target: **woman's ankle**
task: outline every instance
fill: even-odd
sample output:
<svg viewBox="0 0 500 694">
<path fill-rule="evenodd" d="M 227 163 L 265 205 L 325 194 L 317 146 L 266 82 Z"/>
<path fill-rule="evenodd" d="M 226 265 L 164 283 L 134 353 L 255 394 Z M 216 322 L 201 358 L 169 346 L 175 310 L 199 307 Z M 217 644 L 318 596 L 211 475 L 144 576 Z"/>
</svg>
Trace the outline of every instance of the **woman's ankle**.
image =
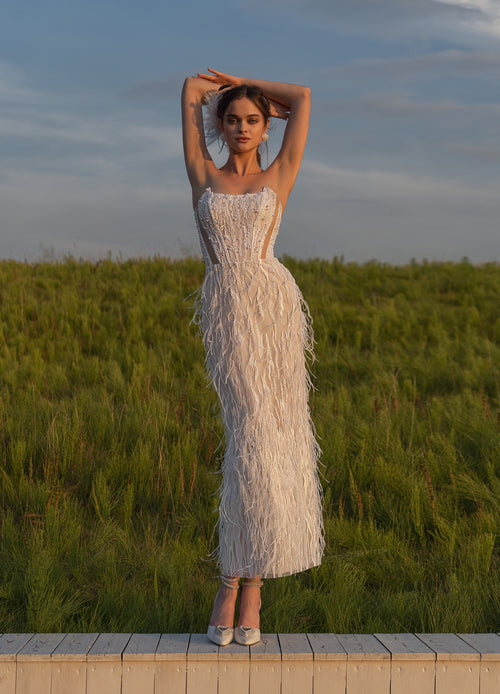
<svg viewBox="0 0 500 694">
<path fill-rule="evenodd" d="M 222 585 L 230 589 L 237 590 L 238 591 L 240 578 L 237 576 L 233 576 L 221 575 L 221 581 Z"/>
<path fill-rule="evenodd" d="M 263 582 L 258 579 L 245 579 L 242 586 L 242 590 L 240 602 L 240 612 L 238 622 L 238 626 L 243 626 L 255 628 L 259 628 L 260 622 L 260 611 L 261 601 L 260 588 Z"/>
<path fill-rule="evenodd" d="M 235 585 L 228 585 L 223 579 L 215 597 L 214 604 L 210 621 L 210 625 L 231 626 L 234 624 L 234 614 L 236 605 L 237 593 L 237 589 L 239 585 L 239 579 L 237 576 L 235 580 Z"/>
</svg>

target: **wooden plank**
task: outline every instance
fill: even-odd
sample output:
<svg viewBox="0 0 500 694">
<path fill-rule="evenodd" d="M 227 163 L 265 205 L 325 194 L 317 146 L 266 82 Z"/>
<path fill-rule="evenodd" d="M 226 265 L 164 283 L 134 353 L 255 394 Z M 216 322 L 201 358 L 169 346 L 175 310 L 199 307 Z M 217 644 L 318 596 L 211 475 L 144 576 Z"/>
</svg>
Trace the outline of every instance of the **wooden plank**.
<svg viewBox="0 0 500 694">
<path fill-rule="evenodd" d="M 46 662 L 50 662 L 52 653 L 63 639 L 66 634 L 58 633 L 49 633 L 45 634 L 35 634 L 17 654 L 17 662 L 32 662 L 37 661 Z"/>
<path fill-rule="evenodd" d="M 51 654 L 66 635 L 55 633 L 53 634 L 35 634 L 17 654 L 16 683 L 16 692 L 24 694 L 50 694 L 52 674 L 51 669 Z"/>
<path fill-rule="evenodd" d="M 340 643 L 347 653 L 348 660 L 354 658 L 357 660 L 389 660 L 391 656 L 389 652 L 373 634 L 338 634 L 337 637 Z"/>
<path fill-rule="evenodd" d="M 190 694 L 195 694 L 198 692 L 204 692 L 204 694 L 217 694 L 218 682 L 218 653 L 219 647 L 215 644 L 211 642 L 206 634 L 192 634 L 187 653 L 187 687 L 186 691 Z"/>
<path fill-rule="evenodd" d="M 425 644 L 413 634 L 404 633 L 400 634 L 378 634 L 374 636 L 391 652 L 391 694 L 434 694 L 435 670 L 435 654 L 430 647 Z"/>
<path fill-rule="evenodd" d="M 313 674 L 314 670 L 312 649 L 306 635 L 302 633 L 292 634 L 283 634 L 279 633 L 278 637 L 281 649 L 282 665 L 282 694 L 312 694 L 313 688 Z"/>
<path fill-rule="evenodd" d="M 190 638 L 190 634 L 186 633 L 181 634 L 162 634 L 156 650 L 155 657 L 156 660 L 172 660 L 177 661 L 186 659 Z"/>
<path fill-rule="evenodd" d="M 121 694 L 122 670 L 122 653 L 131 637 L 131 634 L 101 633 L 87 654 L 87 694 Z"/>
<path fill-rule="evenodd" d="M 350 694 L 365 694 L 369 692 L 373 694 L 390 694 L 390 687 L 391 665 L 389 652 L 372 634 L 341 634 L 337 637 L 347 653 L 347 666 L 346 691 Z"/>
<path fill-rule="evenodd" d="M 237 661 L 248 662 L 250 658 L 250 647 L 248 646 L 241 645 L 233 641 L 233 642 L 223 647 L 219 647 L 219 661 Z"/>
<path fill-rule="evenodd" d="M 92 646 L 87 655 L 87 661 L 92 662 L 107 661 L 116 662 L 121 661 L 122 654 L 126 646 L 132 635 L 129 633 L 101 633 Z"/>
<path fill-rule="evenodd" d="M 140 633 L 132 635 L 123 652 L 122 657 L 123 661 L 150 661 L 155 659 L 156 650 L 160 640 L 161 634 L 147 634 Z"/>
<path fill-rule="evenodd" d="M 218 694 L 232 694 L 235 692 L 245 692 L 245 694 L 249 691 L 250 667 L 250 648 L 233 642 L 225 647 L 219 648 L 219 685 Z"/>
<path fill-rule="evenodd" d="M 162 634 L 155 653 L 155 690 L 158 693 L 179 694 L 186 694 L 187 678 L 187 652 L 190 639 L 190 634 Z"/>
<path fill-rule="evenodd" d="M 285 634 L 279 633 L 278 637 L 281 649 L 282 660 L 300 660 L 313 661 L 313 654 L 312 649 L 306 634 L 302 633 L 293 633 Z"/>
<path fill-rule="evenodd" d="M 436 653 L 436 665 L 435 694 L 447 694 L 451 692 L 455 694 L 479 694 L 480 658 L 479 652 L 455 634 L 417 634 L 418 637 Z"/>
<path fill-rule="evenodd" d="M 281 650 L 277 634 L 262 634 L 260 642 L 250 647 L 250 694 L 279 694 L 281 690 L 281 676 L 282 671 Z"/>
<path fill-rule="evenodd" d="M 334 634 L 327 633 L 323 634 L 307 634 L 313 652 L 314 664 L 313 676 L 314 688 L 314 694 L 345 694 L 347 669 L 347 654 L 337 638 Z"/>
<path fill-rule="evenodd" d="M 415 635 L 435 652 L 437 660 L 456 660 L 461 661 L 480 660 L 480 653 L 455 634 L 449 633 L 431 633 L 421 634 L 419 633 Z"/>
<path fill-rule="evenodd" d="M 7 633 L 0 636 L 0 661 L 16 661 L 16 654 L 33 638 L 34 634 L 32 633 L 17 633 L 7 634 Z"/>
<path fill-rule="evenodd" d="M 75 633 L 70 633 L 65 635 L 63 639 L 51 654 L 52 661 L 70 661 L 85 662 L 89 651 L 97 639 L 99 635 L 98 633 L 85 633 L 81 634 Z"/>
<path fill-rule="evenodd" d="M 347 654 L 336 635 L 331 633 L 312 633 L 307 635 L 313 654 L 314 660 L 332 660 L 347 661 Z"/>
<path fill-rule="evenodd" d="M 458 634 L 466 643 L 480 652 L 481 659 L 480 668 L 480 694 L 498 694 L 500 691 L 500 635 L 492 633 L 485 634 Z"/>
<path fill-rule="evenodd" d="M 218 655 L 219 647 L 211 641 L 206 634 L 192 634 L 187 652 L 187 661 L 210 661 L 212 662 L 218 660 Z"/>
<path fill-rule="evenodd" d="M 98 636 L 97 632 L 87 634 L 67 634 L 51 654 L 52 666 L 52 675 L 51 694 L 82 694 L 86 694 L 86 656 Z"/>
<path fill-rule="evenodd" d="M 155 684 L 155 655 L 156 649 L 160 640 L 160 633 L 156 634 L 133 634 L 123 652 L 122 657 L 122 690 L 121 694 L 135 694 L 140 691 L 143 694 L 154 694 Z"/>
<path fill-rule="evenodd" d="M 264 660 L 274 661 L 279 660 L 281 663 L 281 649 L 277 634 L 261 634 L 261 639 L 257 644 L 250 646 L 250 657 L 251 661 L 266 661 Z"/>
<path fill-rule="evenodd" d="M 496 661 L 500 660 L 500 635 L 493 633 L 478 633 L 476 634 L 457 634 L 457 636 L 467 643 L 471 647 L 480 653 L 480 659 Z"/>
<path fill-rule="evenodd" d="M 15 694 L 16 682 L 16 655 L 28 642 L 33 637 L 33 633 L 25 633 L 19 634 L 3 634 L 0 638 L 0 694 Z"/>
<path fill-rule="evenodd" d="M 413 634 L 409 633 L 383 634 L 377 633 L 374 635 L 390 653 L 392 660 L 418 660 L 435 661 L 435 652 L 421 640 Z"/>
</svg>

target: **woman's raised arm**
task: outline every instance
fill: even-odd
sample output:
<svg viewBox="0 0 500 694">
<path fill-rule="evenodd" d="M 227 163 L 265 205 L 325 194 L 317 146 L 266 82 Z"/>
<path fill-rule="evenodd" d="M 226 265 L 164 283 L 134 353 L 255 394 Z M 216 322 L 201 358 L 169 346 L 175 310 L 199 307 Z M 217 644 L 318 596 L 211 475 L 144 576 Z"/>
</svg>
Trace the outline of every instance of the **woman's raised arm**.
<svg viewBox="0 0 500 694">
<path fill-rule="evenodd" d="M 215 167 L 208 150 L 205 139 L 202 109 L 202 102 L 204 94 L 213 87 L 208 81 L 200 77 L 189 77 L 185 80 L 182 92 L 182 120 L 184 156 L 188 177 L 193 189 L 193 197 L 196 199 L 201 191 L 206 187 L 210 169 Z"/>
</svg>

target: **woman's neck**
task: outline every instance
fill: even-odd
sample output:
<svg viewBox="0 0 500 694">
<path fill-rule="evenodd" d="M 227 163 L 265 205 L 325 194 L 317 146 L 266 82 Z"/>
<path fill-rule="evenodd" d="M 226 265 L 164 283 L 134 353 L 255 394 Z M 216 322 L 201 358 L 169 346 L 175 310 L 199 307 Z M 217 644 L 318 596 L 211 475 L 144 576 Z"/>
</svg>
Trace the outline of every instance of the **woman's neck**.
<svg viewBox="0 0 500 694">
<path fill-rule="evenodd" d="M 228 175 L 239 177 L 243 177 L 261 174 L 262 170 L 257 160 L 257 158 L 254 152 L 235 155 L 231 152 L 226 163 L 221 167 L 220 171 Z"/>
</svg>

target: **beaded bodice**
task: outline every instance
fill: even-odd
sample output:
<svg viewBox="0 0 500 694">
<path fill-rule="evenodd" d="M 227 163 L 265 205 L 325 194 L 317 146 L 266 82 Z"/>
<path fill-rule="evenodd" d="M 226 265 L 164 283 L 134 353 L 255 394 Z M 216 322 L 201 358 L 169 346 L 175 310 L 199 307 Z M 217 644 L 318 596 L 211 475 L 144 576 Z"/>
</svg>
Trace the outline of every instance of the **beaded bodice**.
<svg viewBox="0 0 500 694">
<path fill-rule="evenodd" d="M 198 201 L 195 215 L 203 257 L 207 267 L 239 264 L 265 260 L 273 257 L 273 250 L 281 219 L 281 206 L 274 191 L 267 186 L 258 192 L 239 195 L 213 192 L 210 188 L 206 189 Z"/>
</svg>

